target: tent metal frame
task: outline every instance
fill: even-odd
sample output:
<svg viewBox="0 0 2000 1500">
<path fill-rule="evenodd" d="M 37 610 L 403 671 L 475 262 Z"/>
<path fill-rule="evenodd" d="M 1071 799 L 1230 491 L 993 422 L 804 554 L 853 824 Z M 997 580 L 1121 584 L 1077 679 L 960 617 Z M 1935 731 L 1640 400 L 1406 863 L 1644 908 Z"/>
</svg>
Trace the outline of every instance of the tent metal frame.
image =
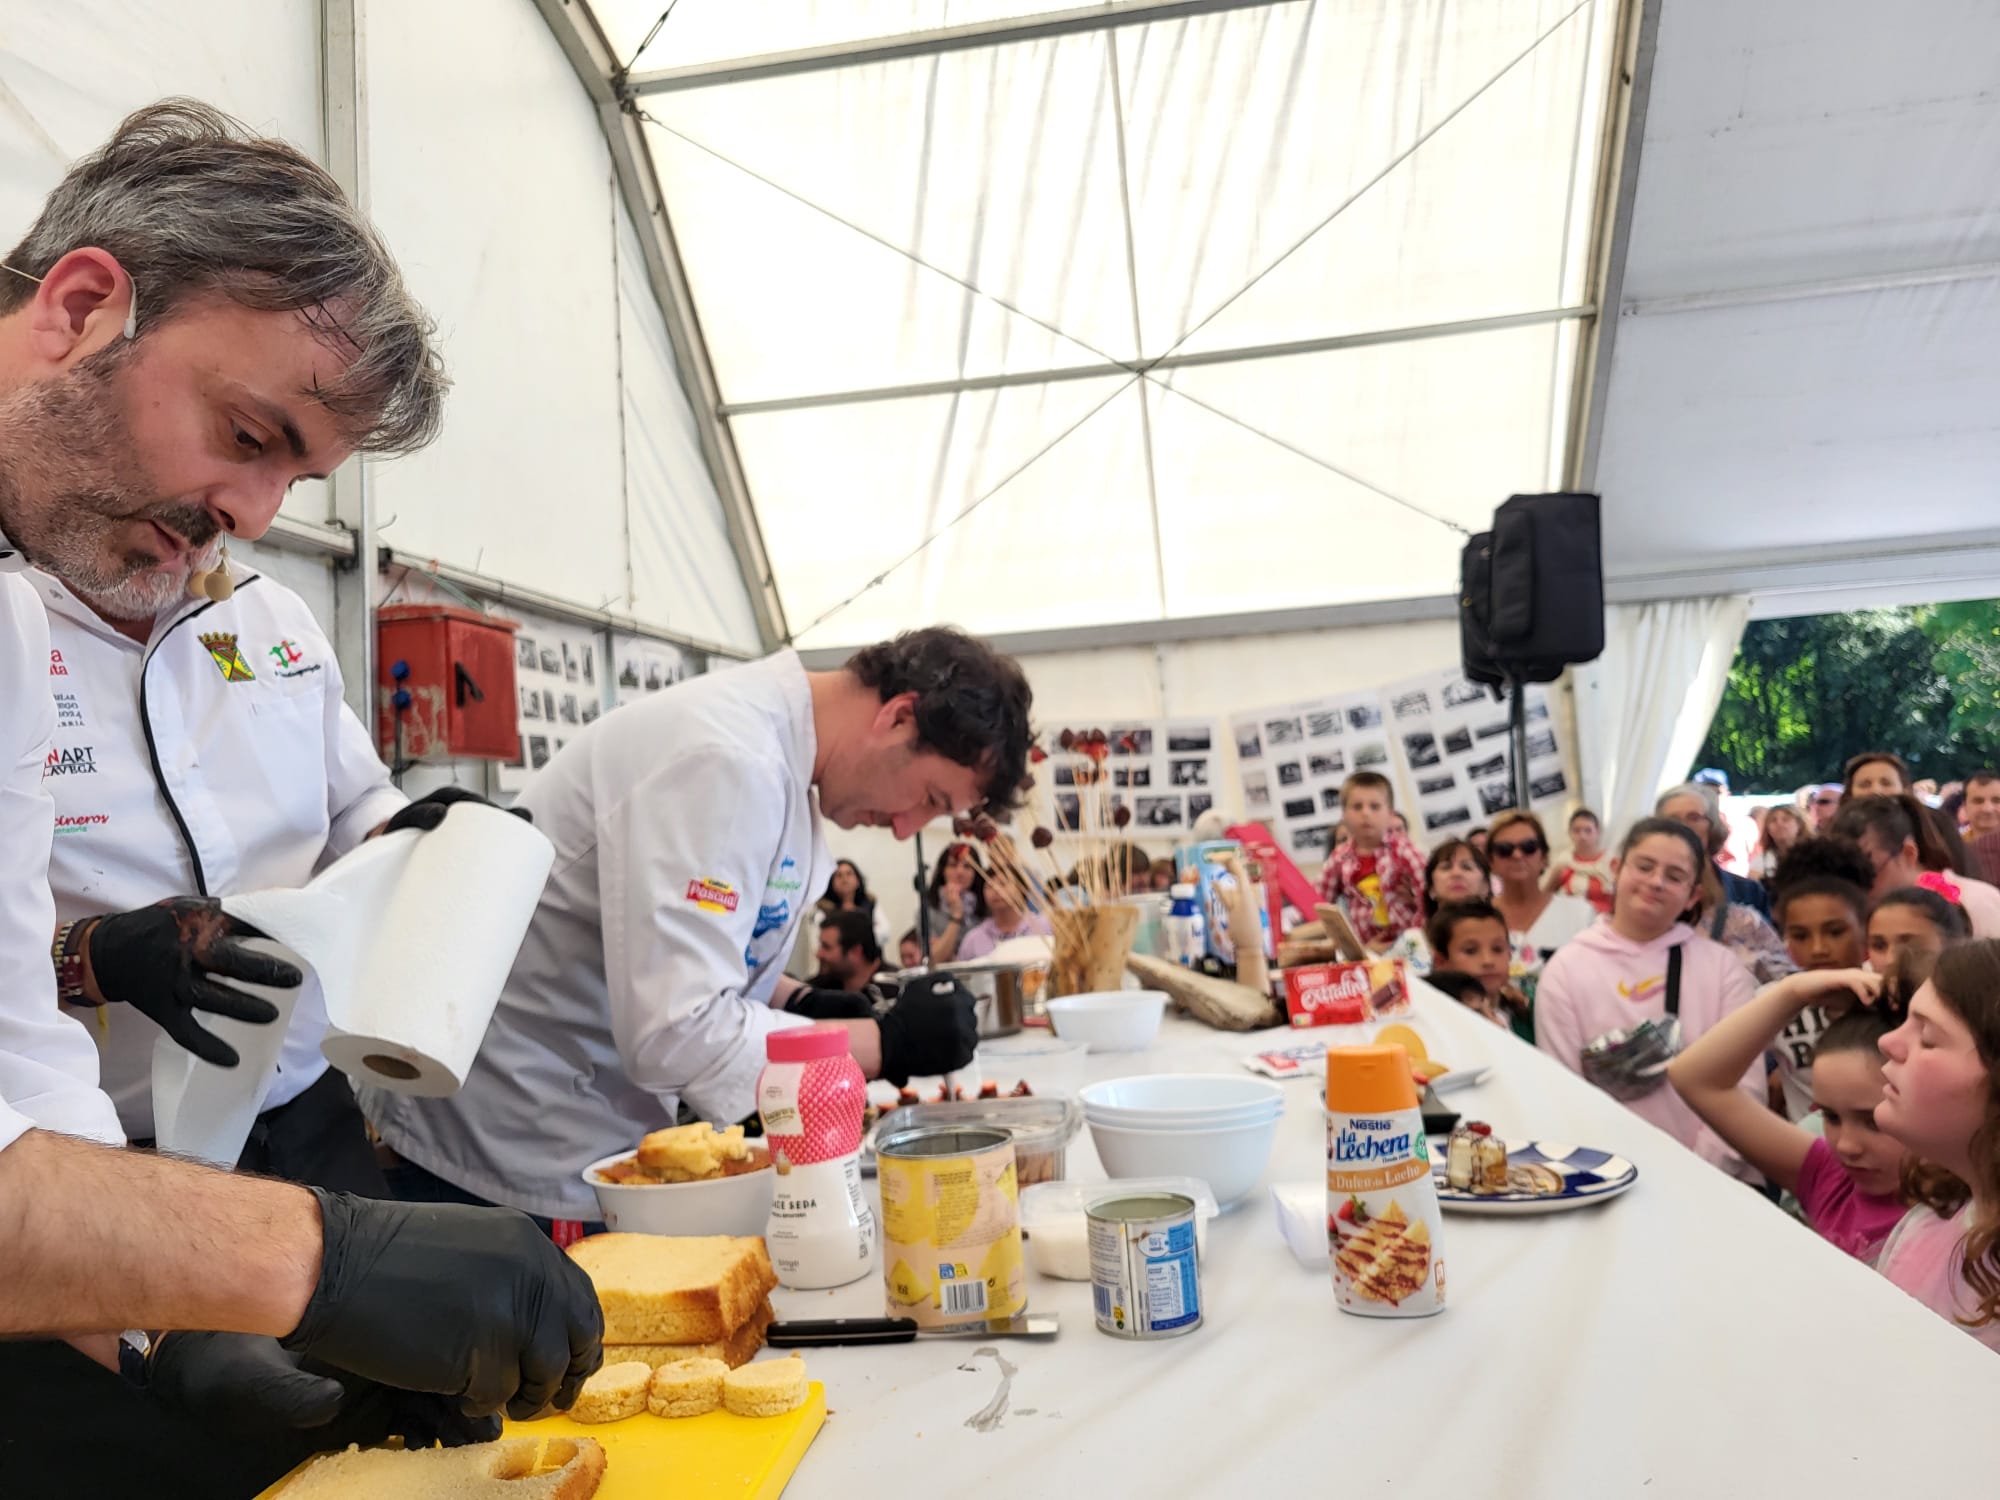
<svg viewBox="0 0 2000 1500">
<path fill-rule="evenodd" d="M 1269 8 L 1311 0 L 1125 0 L 1121 3 L 1079 6 L 1005 19 L 942 27 L 664 69 L 631 72 L 625 81 L 632 95 L 638 97 L 695 88 L 781 77 L 1037 40 L 1064 35 L 1094 33 L 1233 10 Z"/>
<path fill-rule="evenodd" d="M 534 0 L 589 98 L 608 149 L 617 188 L 633 220 L 646 266 L 647 279 L 659 307 L 693 413 L 701 449 L 720 496 L 729 541 L 743 575 L 760 637 L 768 650 L 788 635 L 783 607 L 732 433 L 720 411 L 719 389 L 651 155 L 623 71 L 588 6 L 566 0 Z"/>
</svg>

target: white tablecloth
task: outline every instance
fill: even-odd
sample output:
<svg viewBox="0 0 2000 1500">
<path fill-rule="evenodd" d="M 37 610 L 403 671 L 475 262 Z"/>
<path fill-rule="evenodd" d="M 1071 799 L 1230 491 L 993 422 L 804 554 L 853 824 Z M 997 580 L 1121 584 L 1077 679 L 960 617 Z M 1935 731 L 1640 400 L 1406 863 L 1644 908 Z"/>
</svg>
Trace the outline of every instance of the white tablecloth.
<svg viewBox="0 0 2000 1500">
<path fill-rule="evenodd" d="M 1337 1311 L 1327 1273 L 1300 1267 L 1281 1242 L 1267 1184 L 1323 1179 L 1324 1143 L 1317 1080 L 1294 1079 L 1264 1187 L 1213 1224 L 1202 1276 L 1206 1325 L 1179 1339 L 1134 1344 L 1096 1331 L 1088 1285 L 1029 1276 L 1029 1306 L 1062 1314 L 1057 1340 L 929 1340 L 914 1345 L 808 1351 L 809 1370 L 825 1383 L 831 1416 L 790 1485 L 791 1497 L 905 1494 L 922 1474 L 943 1494 L 1215 1496 L 1278 1494 L 1474 1497 L 1813 1497 L 1967 1496 L 2000 1493 L 1991 1430 L 2000 1405 L 2000 1358 L 1546 1058 L 1446 1001 L 1425 1015 L 1468 1055 L 1486 1048 L 1496 1065 L 1489 1080 L 1446 1101 L 1501 1134 L 1601 1147 L 1636 1162 L 1641 1179 L 1622 1199 L 1578 1212 L 1523 1220 L 1446 1217 L 1450 1308 L 1432 1319 L 1366 1319 Z M 1093 1077 L 1188 1070 L 1240 1073 L 1245 1056 L 1295 1037 L 1281 1031 L 1229 1035 L 1171 1016 L 1150 1051 L 1089 1058 Z M 780 1317 L 881 1316 L 880 1275 L 835 1291 L 776 1294 Z M 987 1431 L 970 1424 L 1008 1378 L 985 1346 L 1014 1367 L 1005 1416 Z M 1087 1126 L 1068 1152 L 1070 1178 L 1102 1178 Z"/>
</svg>

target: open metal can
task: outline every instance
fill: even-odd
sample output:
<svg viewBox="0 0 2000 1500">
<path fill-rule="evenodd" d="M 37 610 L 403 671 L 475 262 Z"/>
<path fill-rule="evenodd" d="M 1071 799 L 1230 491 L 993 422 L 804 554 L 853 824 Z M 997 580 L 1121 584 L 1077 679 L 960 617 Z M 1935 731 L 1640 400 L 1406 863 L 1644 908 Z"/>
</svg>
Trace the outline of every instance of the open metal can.
<svg viewBox="0 0 2000 1500">
<path fill-rule="evenodd" d="M 1176 1193 L 1148 1193 L 1104 1198 L 1086 1205 L 1094 1309 L 1098 1328 L 1114 1336 L 1139 1339 L 1180 1336 L 1199 1327 L 1202 1321 L 1195 1199 Z"/>
<path fill-rule="evenodd" d="M 912 1128 L 880 1137 L 875 1148 L 883 1215 L 884 1271 L 890 1315 L 911 1317 L 922 1327 L 940 1327 L 1011 1317 L 1027 1307 L 1014 1149 L 1005 1130 L 941 1126 Z"/>
</svg>

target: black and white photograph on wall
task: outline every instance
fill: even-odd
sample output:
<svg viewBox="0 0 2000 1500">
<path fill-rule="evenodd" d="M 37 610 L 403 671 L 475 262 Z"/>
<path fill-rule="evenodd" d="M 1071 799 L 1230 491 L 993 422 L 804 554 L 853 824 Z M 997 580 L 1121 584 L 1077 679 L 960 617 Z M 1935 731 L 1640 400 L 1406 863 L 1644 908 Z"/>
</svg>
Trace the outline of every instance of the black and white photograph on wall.
<svg viewBox="0 0 2000 1500">
<path fill-rule="evenodd" d="M 1121 766 L 1112 768 L 1112 786 L 1119 788 L 1125 788 L 1130 786 L 1130 768 Z"/>
<path fill-rule="evenodd" d="M 1206 786 L 1208 782 L 1208 761 L 1204 759 L 1175 759 L 1170 762 L 1170 783 L 1175 786 Z"/>
<path fill-rule="evenodd" d="M 557 712 L 555 696 L 553 690 L 545 689 L 541 693 L 543 713 L 543 718 L 552 722 L 557 719 Z"/>
<path fill-rule="evenodd" d="M 1059 786 L 1074 786 L 1076 782 L 1076 768 L 1074 764 L 1069 762 L 1059 762 L 1053 767 L 1052 784 Z"/>
<path fill-rule="evenodd" d="M 1470 824 L 1474 818 L 1471 810 L 1461 804 L 1444 807 L 1425 815 L 1424 826 L 1427 833 L 1434 833 L 1447 829 Z"/>
<path fill-rule="evenodd" d="M 1533 761 L 1555 756 L 1558 752 L 1554 731 L 1549 727 L 1527 735 L 1526 746 L 1529 761 Z"/>
<path fill-rule="evenodd" d="M 520 698 L 520 717 L 529 720 L 538 720 L 542 718 L 540 694 L 538 689 L 531 687 L 523 687 L 518 690 Z"/>
<path fill-rule="evenodd" d="M 1151 765 L 1138 765 L 1131 768 L 1130 786 L 1134 788 L 1146 788 L 1152 786 Z"/>
<path fill-rule="evenodd" d="M 1235 737 L 1239 760 L 1252 760 L 1260 758 L 1262 754 L 1262 740 L 1260 731 L 1254 727 L 1237 729 Z"/>
<path fill-rule="evenodd" d="M 1504 720 L 1478 726 L 1473 730 L 1476 740 L 1483 741 L 1507 735 L 1510 729 L 1510 724 Z"/>
<path fill-rule="evenodd" d="M 540 650 L 540 668 L 546 674 L 560 676 L 562 672 L 562 661 L 559 649 L 555 646 L 543 645 Z"/>
<path fill-rule="evenodd" d="M 1445 709 L 1457 709 L 1492 701 L 1493 695 L 1488 688 L 1452 673 L 1442 687 L 1440 696 Z"/>
<path fill-rule="evenodd" d="M 528 636 L 520 635 L 516 639 L 516 653 L 517 667 L 533 671 L 537 666 L 537 650 L 535 641 Z"/>
<path fill-rule="evenodd" d="M 1389 749 L 1386 743 L 1377 741 L 1363 745 L 1355 752 L 1354 763 L 1357 770 L 1371 768 L 1387 764 L 1389 760 Z"/>
<path fill-rule="evenodd" d="M 1290 841 L 1292 855 L 1310 860 L 1323 858 L 1328 851 L 1333 830 L 1330 824 L 1313 824 L 1293 829 Z"/>
<path fill-rule="evenodd" d="M 1312 796 L 1286 801 L 1283 805 L 1283 814 L 1286 819 L 1291 820 L 1314 817 L 1318 813 Z"/>
<path fill-rule="evenodd" d="M 595 684 L 596 680 L 594 664 L 594 647 L 586 643 L 580 647 L 580 664 L 582 681 L 586 684 Z"/>
<path fill-rule="evenodd" d="M 1342 795 L 1340 787 L 1322 787 L 1319 792 L 1321 808 L 1325 811 L 1338 813 L 1342 806 Z"/>
<path fill-rule="evenodd" d="M 527 737 L 523 735 L 517 737 L 517 749 L 516 756 L 503 764 L 510 769 L 518 769 L 526 766 L 527 754 Z"/>
<path fill-rule="evenodd" d="M 1181 797 L 1174 795 L 1157 795 L 1135 798 L 1134 825 L 1151 828 L 1183 827 L 1183 806 Z"/>
<path fill-rule="evenodd" d="M 1531 779 L 1529 785 L 1531 800 L 1536 801 L 1563 797 L 1567 792 L 1568 786 L 1565 774 L 1559 770 L 1547 775 Z"/>
<path fill-rule="evenodd" d="M 1148 757 L 1154 753 L 1155 733 L 1150 726 L 1129 726 L 1113 731 L 1111 735 L 1111 750 L 1113 754 Z"/>
<path fill-rule="evenodd" d="M 1482 814 L 1489 818 L 1514 806 L 1514 796 L 1511 781 L 1483 782 L 1478 788 L 1479 797 Z"/>
<path fill-rule="evenodd" d="M 1304 780 L 1304 770 L 1298 761 L 1280 763 L 1277 769 L 1279 785 L 1287 787 L 1301 785 Z"/>
<path fill-rule="evenodd" d="M 1267 721 L 1264 727 L 1266 741 L 1273 746 L 1296 744 L 1304 739 L 1304 730 L 1300 720 L 1296 718 L 1286 718 Z"/>
<path fill-rule="evenodd" d="M 1212 794 L 1196 792 L 1188 795 L 1186 805 L 1187 817 L 1190 825 L 1213 806 Z"/>
<path fill-rule="evenodd" d="M 530 767 L 536 771 L 545 766 L 550 756 L 549 739 L 543 735 L 533 735 L 528 737 L 528 751 Z"/>
<path fill-rule="evenodd" d="M 1315 777 L 1335 777 L 1344 776 L 1346 769 L 1345 753 L 1339 749 L 1326 752 L 1311 754 L 1308 758 L 1309 773 Z"/>
<path fill-rule="evenodd" d="M 1348 727 L 1357 731 L 1378 727 L 1384 722 L 1379 702 L 1358 702 L 1346 706 L 1346 716 Z"/>
<path fill-rule="evenodd" d="M 581 722 L 586 725 L 595 721 L 600 715 L 601 707 L 596 699 L 586 699 L 581 706 Z"/>
<path fill-rule="evenodd" d="M 1058 826 L 1062 830 L 1074 831 L 1079 828 L 1081 816 L 1081 802 L 1079 794 L 1073 792 L 1057 793 L 1054 800 Z"/>
<path fill-rule="evenodd" d="M 577 653 L 569 641 L 563 641 L 562 646 L 563 670 L 566 680 L 574 682 L 579 680 L 580 668 Z"/>
<path fill-rule="evenodd" d="M 577 700 L 574 694 L 565 693 L 560 700 L 559 711 L 560 722 L 571 724 L 579 724 L 579 712 Z"/>
<path fill-rule="evenodd" d="M 1309 712 L 1304 716 L 1308 735 L 1315 739 L 1333 737 L 1342 733 L 1342 716 L 1338 709 L 1326 709 Z"/>
<path fill-rule="evenodd" d="M 1170 754 L 1208 754 L 1212 749 L 1212 730 L 1205 726 L 1169 725 L 1167 737 L 1167 749 Z"/>
<path fill-rule="evenodd" d="M 1440 775 L 1417 778 L 1417 789 L 1420 796 L 1436 796 L 1452 792 L 1456 785 L 1455 777 L 1451 773 L 1447 772 Z"/>
<path fill-rule="evenodd" d="M 1444 738 L 1443 745 L 1445 753 L 1452 755 L 1468 754 L 1473 748 L 1474 742 L 1471 727 L 1462 725 L 1450 730 Z"/>
<path fill-rule="evenodd" d="M 1529 700 L 1524 715 L 1525 721 L 1530 723 L 1547 719 L 1549 715 L 1549 708 L 1545 695 L 1545 689 L 1538 691 L 1537 687 L 1531 687 Z"/>
<path fill-rule="evenodd" d="M 1247 774 L 1243 778 L 1246 807 L 1253 810 L 1269 808 L 1270 802 L 1270 788 L 1267 774 L 1261 771 Z"/>
<path fill-rule="evenodd" d="M 645 687 L 648 692 L 659 691 L 667 685 L 666 666 L 658 660 L 648 660 L 646 670 Z"/>
<path fill-rule="evenodd" d="M 1399 720 L 1426 717 L 1431 713 L 1430 698 L 1424 690 L 1416 689 L 1396 695 L 1391 700 L 1392 713 Z"/>
<path fill-rule="evenodd" d="M 618 687 L 635 690 L 641 687 L 639 666 L 636 660 L 628 657 L 619 669 L 617 677 Z"/>
<path fill-rule="evenodd" d="M 1414 769 L 1423 769 L 1433 767 L 1439 764 L 1441 756 L 1435 736 L 1428 732 L 1416 732 L 1403 735 L 1403 743 L 1408 764 Z"/>
<path fill-rule="evenodd" d="M 1506 775 L 1507 761 L 1506 753 L 1498 753 L 1467 764 L 1463 769 L 1466 776 L 1475 782 Z"/>
</svg>

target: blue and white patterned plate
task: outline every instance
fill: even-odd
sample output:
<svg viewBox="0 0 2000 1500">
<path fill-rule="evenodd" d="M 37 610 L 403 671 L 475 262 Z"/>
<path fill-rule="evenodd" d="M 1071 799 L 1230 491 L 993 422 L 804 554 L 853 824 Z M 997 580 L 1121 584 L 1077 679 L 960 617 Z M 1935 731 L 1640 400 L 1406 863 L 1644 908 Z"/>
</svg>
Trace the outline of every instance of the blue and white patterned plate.
<svg viewBox="0 0 2000 1500">
<path fill-rule="evenodd" d="M 1543 1165 L 1563 1177 L 1562 1191 L 1550 1193 L 1520 1191 L 1481 1195 L 1448 1186 L 1441 1150 L 1433 1174 L 1439 1203 L 1446 1211 L 1499 1216 L 1527 1216 L 1549 1214 L 1581 1208 L 1620 1195 L 1635 1185 L 1639 1170 L 1632 1163 L 1602 1150 L 1541 1141 L 1507 1140 L 1509 1166 Z"/>
</svg>

